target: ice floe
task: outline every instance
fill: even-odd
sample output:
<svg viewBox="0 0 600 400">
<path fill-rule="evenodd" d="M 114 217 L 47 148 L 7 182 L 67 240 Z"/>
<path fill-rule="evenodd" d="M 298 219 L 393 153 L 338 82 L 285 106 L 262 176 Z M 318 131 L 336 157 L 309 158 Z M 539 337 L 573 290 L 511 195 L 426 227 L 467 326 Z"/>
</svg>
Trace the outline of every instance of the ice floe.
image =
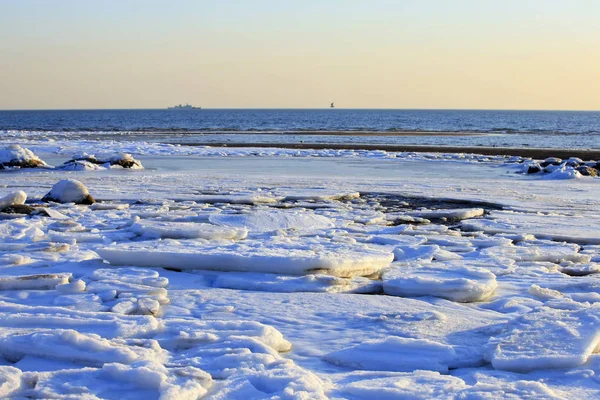
<svg viewBox="0 0 600 400">
<path fill-rule="evenodd" d="M 497 286 L 496 276 L 489 271 L 453 265 L 448 266 L 443 263 L 419 264 L 413 264 L 407 265 L 394 265 L 393 268 L 383 274 L 383 285 L 384 293 L 390 295 L 411 297 L 422 296 L 434 296 L 460 302 L 469 302 L 486 300 L 493 294 Z"/>
<path fill-rule="evenodd" d="M 557 368 L 572 368 L 584 364 L 600 342 L 600 308 L 596 306 L 585 306 L 575 303 L 571 307 L 559 308 L 541 307 L 516 318 L 510 322 L 506 333 L 491 339 L 489 345 L 490 350 L 489 358 L 494 368 L 504 370 L 519 372 L 527 372 L 540 369 Z"/>
<path fill-rule="evenodd" d="M 410 372 L 418 370 L 429 370 L 447 374 L 449 365 L 453 365 L 453 361 L 457 356 L 453 347 L 425 339 L 419 339 L 395 337 L 388 337 L 382 340 L 368 341 L 356 346 L 324 355 L 325 360 L 336 365 L 355 369 L 385 371 Z"/>
<path fill-rule="evenodd" d="M 197 238 L 212 240 L 223 239 L 240 240 L 246 238 L 248 231 L 245 227 L 237 227 L 217 226 L 212 224 L 200 223 L 173 222 L 145 220 L 132 224 L 131 231 L 137 234 L 152 238 L 192 239 Z"/>
<path fill-rule="evenodd" d="M 191 148 L 115 141 L 107 144 L 107 152 L 132 152 L 136 158 L 144 154 L 189 154 L 197 158 L 169 158 L 168 168 L 149 157 L 143 160 L 148 169 L 132 173 L 82 159 L 77 162 L 106 168 L 103 173 L 42 169 L 2 174 L 0 198 L 22 190 L 29 195 L 27 205 L 40 210 L 39 199 L 66 174 L 89 187 L 100 201 L 91 206 L 51 202 L 41 211 L 0 220 L 0 397 L 63 398 L 372 398 L 598 398 L 597 357 L 600 246 L 595 245 L 599 191 L 593 178 L 561 181 L 562 191 L 556 191 L 553 182 L 511 172 L 524 168 L 499 157 L 321 150 Z M 49 162 L 84 151 L 93 152 L 99 142 L 62 140 L 37 144 L 23 137 L 21 141 Z M 277 156 L 278 169 L 269 168 L 269 175 L 245 170 Z M 219 170 L 210 163 L 225 157 L 228 170 Z M 322 165 L 351 168 L 339 176 Z M 307 176 L 310 163 L 317 163 L 318 174 Z M 353 176 L 352 164 L 360 168 L 360 176 Z"/>
<path fill-rule="evenodd" d="M 199 269 L 227 271 L 261 272 L 300 275 L 312 273 L 323 273 L 329 275 L 343 277 L 372 275 L 390 264 L 394 257 L 391 253 L 372 249 L 366 246 L 350 246 L 323 239 L 315 242 L 286 239 L 282 240 L 271 240 L 266 242 L 248 241 L 226 244 L 197 241 L 186 241 L 164 240 L 148 243 L 142 242 L 110 246 L 97 249 L 98 254 L 113 265 L 135 265 L 139 266 L 171 268 L 180 270 Z"/>
<path fill-rule="evenodd" d="M 255 211 L 255 212 L 244 214 L 216 214 L 209 217 L 210 222 L 214 224 L 239 228 L 246 228 L 252 232 L 266 232 L 291 229 L 299 231 L 308 230 L 315 230 L 333 228 L 334 224 L 329 218 L 308 212 L 288 211 L 289 212 L 277 211 Z"/>
</svg>

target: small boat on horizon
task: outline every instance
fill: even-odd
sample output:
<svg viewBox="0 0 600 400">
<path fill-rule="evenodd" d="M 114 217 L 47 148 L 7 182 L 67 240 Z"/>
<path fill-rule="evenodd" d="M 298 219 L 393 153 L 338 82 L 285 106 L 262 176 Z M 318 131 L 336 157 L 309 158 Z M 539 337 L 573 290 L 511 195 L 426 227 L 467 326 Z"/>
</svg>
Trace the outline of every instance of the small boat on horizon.
<svg viewBox="0 0 600 400">
<path fill-rule="evenodd" d="M 181 104 L 171 107 L 166 108 L 169 110 L 198 110 L 202 108 L 200 107 L 195 107 L 187 103 L 184 105 Z"/>
<path fill-rule="evenodd" d="M 330 108 L 335 108 L 334 102 L 331 102 Z"/>
</svg>

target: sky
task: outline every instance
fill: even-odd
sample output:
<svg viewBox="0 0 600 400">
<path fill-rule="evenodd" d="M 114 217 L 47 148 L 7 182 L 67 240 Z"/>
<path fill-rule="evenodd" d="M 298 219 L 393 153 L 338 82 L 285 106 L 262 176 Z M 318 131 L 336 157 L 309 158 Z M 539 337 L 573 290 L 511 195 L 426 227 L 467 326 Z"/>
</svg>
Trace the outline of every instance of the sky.
<svg viewBox="0 0 600 400">
<path fill-rule="evenodd" d="M 0 109 L 162 108 L 184 102 L 208 108 L 322 108 L 333 102 L 341 108 L 557 109 L 570 110 L 600 110 L 600 0 L 271 0 L 100 0 L 0 0 Z"/>
</svg>

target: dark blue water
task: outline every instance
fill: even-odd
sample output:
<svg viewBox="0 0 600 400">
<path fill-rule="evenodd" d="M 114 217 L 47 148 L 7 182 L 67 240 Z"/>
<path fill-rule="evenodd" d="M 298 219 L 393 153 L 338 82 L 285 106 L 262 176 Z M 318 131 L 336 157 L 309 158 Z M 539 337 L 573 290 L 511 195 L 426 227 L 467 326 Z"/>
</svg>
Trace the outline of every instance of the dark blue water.
<svg viewBox="0 0 600 400">
<path fill-rule="evenodd" d="M 185 131 L 250 132 L 273 131 L 291 132 L 298 131 L 419 131 L 525 133 L 600 134 L 600 112 L 460 110 L 362 110 L 336 109 L 292 110 L 205 109 L 185 111 L 159 110 L 75 110 L 29 111 L 0 111 L 0 130 L 26 130 L 63 132 L 68 131 Z"/>
</svg>

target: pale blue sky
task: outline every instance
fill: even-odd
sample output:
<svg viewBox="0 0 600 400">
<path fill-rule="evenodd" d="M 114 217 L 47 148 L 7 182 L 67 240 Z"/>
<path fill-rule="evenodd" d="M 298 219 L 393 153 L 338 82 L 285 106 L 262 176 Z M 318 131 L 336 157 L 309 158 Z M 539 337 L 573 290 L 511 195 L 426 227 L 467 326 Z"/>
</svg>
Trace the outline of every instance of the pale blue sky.
<svg viewBox="0 0 600 400">
<path fill-rule="evenodd" d="M 465 108 L 600 109 L 600 0 L 510 0 L 500 1 L 450 0 L 242 1 L 64 0 L 0 0 L 0 109 L 47 108 L 127 108 L 164 107 L 173 103 L 188 102 L 207 107 L 321 107 L 332 100 L 342 107 L 391 108 Z"/>
</svg>

